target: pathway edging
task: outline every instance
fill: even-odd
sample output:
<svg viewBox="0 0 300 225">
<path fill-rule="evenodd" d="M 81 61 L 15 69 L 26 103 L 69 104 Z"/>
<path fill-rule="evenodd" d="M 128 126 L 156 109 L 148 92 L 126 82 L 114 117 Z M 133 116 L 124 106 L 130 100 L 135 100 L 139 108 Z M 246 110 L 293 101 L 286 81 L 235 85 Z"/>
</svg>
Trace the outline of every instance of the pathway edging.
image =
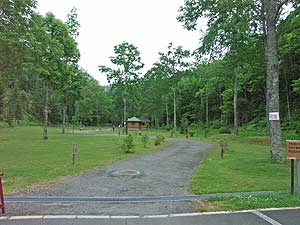
<svg viewBox="0 0 300 225">
<path fill-rule="evenodd" d="M 225 193 L 207 194 L 199 195 L 177 196 L 164 196 L 142 197 L 68 197 L 50 196 L 52 197 L 44 196 L 46 197 L 40 196 L 10 196 L 5 198 L 5 201 L 9 203 L 13 202 L 17 203 L 26 202 L 50 203 L 57 202 L 82 202 L 115 203 L 133 203 L 140 202 L 138 203 L 149 202 L 156 202 L 179 201 L 187 201 L 200 200 L 204 200 L 208 199 L 212 197 L 218 197 L 239 196 L 262 195 L 276 193 L 286 193 L 286 191 L 263 191 L 259 192 L 247 192 Z"/>
<path fill-rule="evenodd" d="M 51 215 L 29 216 L 10 216 L 12 217 L 4 216 L 0 217 L 0 220 L 15 220 L 36 219 L 123 219 L 144 218 L 160 218 L 181 217 L 188 217 L 206 215 L 220 215 L 227 214 L 248 213 L 252 213 L 256 214 L 260 212 L 276 211 L 289 210 L 296 209 L 300 209 L 300 207 L 287 207 L 283 208 L 275 208 L 253 209 L 249 210 L 231 211 L 227 211 L 205 212 L 193 213 L 173 214 L 151 215 L 136 216 L 136 215 L 121 216 L 97 215 Z"/>
</svg>

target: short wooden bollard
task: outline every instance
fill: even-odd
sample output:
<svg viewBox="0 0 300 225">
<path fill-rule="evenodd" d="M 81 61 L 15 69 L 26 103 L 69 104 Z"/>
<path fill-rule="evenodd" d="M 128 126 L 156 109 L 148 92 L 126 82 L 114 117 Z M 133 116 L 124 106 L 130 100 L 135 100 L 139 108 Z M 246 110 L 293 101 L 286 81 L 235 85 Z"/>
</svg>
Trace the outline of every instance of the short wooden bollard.
<svg viewBox="0 0 300 225">
<path fill-rule="evenodd" d="M 5 214 L 5 210 L 4 199 L 4 195 L 2 182 L 2 178 L 4 175 L 4 173 L 0 173 L 0 209 L 1 209 L 3 214 Z"/>
<path fill-rule="evenodd" d="M 221 155 L 221 159 L 225 158 L 224 157 L 225 144 L 224 140 L 222 140 L 220 141 Z"/>
<path fill-rule="evenodd" d="M 77 144 L 73 144 L 72 147 L 72 162 L 73 166 L 75 163 L 75 159 L 78 151 L 78 147 Z"/>
</svg>

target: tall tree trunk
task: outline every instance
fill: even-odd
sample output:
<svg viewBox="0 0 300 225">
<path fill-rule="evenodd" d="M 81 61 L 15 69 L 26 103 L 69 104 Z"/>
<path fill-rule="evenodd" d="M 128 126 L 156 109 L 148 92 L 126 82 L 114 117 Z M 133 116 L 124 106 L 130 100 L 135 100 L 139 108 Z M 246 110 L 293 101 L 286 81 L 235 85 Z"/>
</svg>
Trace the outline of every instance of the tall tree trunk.
<svg viewBox="0 0 300 225">
<path fill-rule="evenodd" d="M 276 29 L 277 13 L 278 8 L 277 1 L 273 0 L 264 0 L 264 7 L 266 14 L 267 38 L 267 58 L 268 56 L 267 65 L 267 98 L 269 98 L 269 112 L 279 112 L 279 79 L 278 58 L 278 54 L 277 33 Z M 282 155 L 281 133 L 280 120 L 270 120 L 270 137 L 271 141 L 270 152 L 271 153 L 270 158 L 274 161 L 280 162 L 283 160 Z"/>
<path fill-rule="evenodd" d="M 123 99 L 124 105 L 124 110 L 123 114 L 124 112 L 123 118 L 123 122 L 124 130 L 127 136 L 128 132 L 127 125 L 127 105 L 126 98 Z"/>
<path fill-rule="evenodd" d="M 43 139 L 48 139 L 48 110 L 49 94 L 49 88 L 47 83 L 46 82 L 45 89 L 45 98 L 44 113 L 44 126 Z"/>
<path fill-rule="evenodd" d="M 205 79 L 206 83 L 205 92 L 205 114 L 206 126 L 207 130 L 209 126 L 209 116 L 208 101 L 208 86 L 207 88 L 208 81 L 208 77 L 207 68 L 205 71 Z"/>
<path fill-rule="evenodd" d="M 4 88 L 1 87 L 1 82 L 0 85 L 0 114 L 1 116 L 4 112 L 4 101 L 5 95 Z"/>
<path fill-rule="evenodd" d="M 222 95 L 221 90 L 221 86 L 220 82 L 218 86 L 219 88 L 219 102 L 220 116 L 220 124 L 221 128 L 223 124 L 223 114 L 221 109 L 222 105 Z"/>
<path fill-rule="evenodd" d="M 176 116 L 176 93 L 175 89 L 172 91 L 174 91 L 173 95 L 174 93 L 173 97 L 174 111 L 174 130 L 176 131 L 177 126 L 176 123 L 177 125 Z"/>
<path fill-rule="evenodd" d="M 158 119 L 156 115 L 155 116 L 155 129 L 158 129 L 159 127 Z"/>
<path fill-rule="evenodd" d="M 206 90 L 205 96 L 205 100 L 206 114 L 206 126 L 208 129 L 209 125 L 209 110 L 208 105 L 209 107 L 208 102 L 208 93 Z"/>
<path fill-rule="evenodd" d="M 63 114 L 62 129 L 62 134 L 65 134 L 65 128 L 67 113 L 67 104 L 65 100 L 64 102 L 63 110 Z"/>
<path fill-rule="evenodd" d="M 238 112 L 237 108 L 238 94 L 238 68 L 235 68 L 234 75 L 234 135 L 237 136 L 238 136 Z"/>
<path fill-rule="evenodd" d="M 169 115 L 168 104 L 166 101 L 166 125 L 169 126 Z"/>
<path fill-rule="evenodd" d="M 290 101 L 289 99 L 290 95 L 290 91 L 287 79 L 286 70 L 285 73 L 285 82 L 287 94 L 286 95 L 287 107 L 288 119 L 288 123 L 290 126 L 291 122 L 291 118 L 290 105 Z"/>
<path fill-rule="evenodd" d="M 266 102 L 266 111 L 265 109 L 266 115 L 266 131 L 268 136 L 270 137 L 270 128 L 269 113 L 270 93 L 269 86 L 270 88 L 270 80 L 268 79 L 268 75 L 267 73 L 266 82 L 265 90 Z M 263 17 L 263 21 L 262 26 L 263 24 L 264 42 L 265 53 L 264 56 L 265 58 L 265 62 L 268 62 L 268 58 L 267 41 L 267 28 L 266 19 L 267 18 Z M 262 15 L 264 15 L 266 10 L 265 0 L 261 0 L 262 4 Z M 267 66 L 266 69 L 267 71 Z"/>
<path fill-rule="evenodd" d="M 7 122 L 9 126 L 9 127 L 13 127 L 14 126 L 15 114 L 15 110 L 16 106 L 15 101 L 16 103 L 15 99 L 13 87 L 9 87 L 8 90 L 8 97 L 7 114 Z"/>
</svg>

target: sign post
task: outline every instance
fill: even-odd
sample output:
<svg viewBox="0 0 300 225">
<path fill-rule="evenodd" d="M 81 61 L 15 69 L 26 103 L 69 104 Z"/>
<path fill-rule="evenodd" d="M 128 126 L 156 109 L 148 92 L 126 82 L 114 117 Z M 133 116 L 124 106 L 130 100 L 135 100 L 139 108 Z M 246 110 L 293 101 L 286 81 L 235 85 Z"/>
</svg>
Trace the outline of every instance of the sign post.
<svg viewBox="0 0 300 225">
<path fill-rule="evenodd" d="M 220 141 L 221 155 L 221 159 L 225 158 L 224 157 L 225 144 L 224 140 L 222 140 Z"/>
<path fill-rule="evenodd" d="M 291 194 L 294 194 L 294 159 L 291 159 Z"/>
<path fill-rule="evenodd" d="M 291 192 L 293 195 L 294 191 L 294 162 L 296 159 L 297 163 L 297 191 L 299 194 L 300 188 L 300 160 L 299 162 L 300 156 L 300 140 L 288 140 L 286 141 L 286 145 L 287 159 L 291 159 Z"/>
<path fill-rule="evenodd" d="M 4 197 L 2 182 L 2 176 L 5 174 L 1 173 L 0 174 L 0 209 L 1 209 L 3 214 L 5 214 Z"/>
<path fill-rule="evenodd" d="M 72 163 L 74 166 L 75 162 L 75 158 L 77 154 L 78 150 L 78 148 L 77 144 L 72 144 Z"/>
</svg>

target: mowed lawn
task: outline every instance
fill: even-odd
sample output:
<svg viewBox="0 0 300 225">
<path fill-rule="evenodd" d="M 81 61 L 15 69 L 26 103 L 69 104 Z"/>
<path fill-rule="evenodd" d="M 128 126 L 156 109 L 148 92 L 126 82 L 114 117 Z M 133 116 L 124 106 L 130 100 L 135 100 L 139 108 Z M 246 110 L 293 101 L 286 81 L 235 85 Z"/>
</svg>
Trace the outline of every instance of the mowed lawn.
<svg viewBox="0 0 300 225">
<path fill-rule="evenodd" d="M 290 188 L 290 162 L 288 159 L 283 163 L 275 163 L 270 160 L 270 152 L 267 138 L 261 137 L 235 137 L 231 135 L 217 135 L 205 140 L 214 144 L 214 151 L 209 153 L 194 174 L 191 183 L 191 190 L 194 194 L 213 193 L 239 192 L 260 191 L 287 190 Z M 225 151 L 224 160 L 221 159 L 219 143 L 223 139 L 227 145 Z"/>
<path fill-rule="evenodd" d="M 103 165 L 112 161 L 121 159 L 132 156 L 134 154 L 126 154 L 120 147 L 123 142 L 123 137 L 104 137 L 92 135 L 83 135 L 61 134 L 61 130 L 57 128 L 49 128 L 49 140 L 42 140 L 43 127 L 18 127 L 14 128 L 0 128 L 0 170 L 5 173 L 5 182 L 4 187 L 7 194 L 13 190 L 22 188 L 33 184 L 50 180 L 70 174 L 73 174 L 92 169 L 98 166 Z M 164 143 L 156 148 L 153 140 L 149 140 L 147 148 L 143 147 L 140 136 L 134 137 L 135 153 L 140 153 L 160 148 L 168 143 Z M 71 148 L 73 143 L 77 143 L 79 149 L 75 165 L 72 165 L 72 152 Z"/>
</svg>

